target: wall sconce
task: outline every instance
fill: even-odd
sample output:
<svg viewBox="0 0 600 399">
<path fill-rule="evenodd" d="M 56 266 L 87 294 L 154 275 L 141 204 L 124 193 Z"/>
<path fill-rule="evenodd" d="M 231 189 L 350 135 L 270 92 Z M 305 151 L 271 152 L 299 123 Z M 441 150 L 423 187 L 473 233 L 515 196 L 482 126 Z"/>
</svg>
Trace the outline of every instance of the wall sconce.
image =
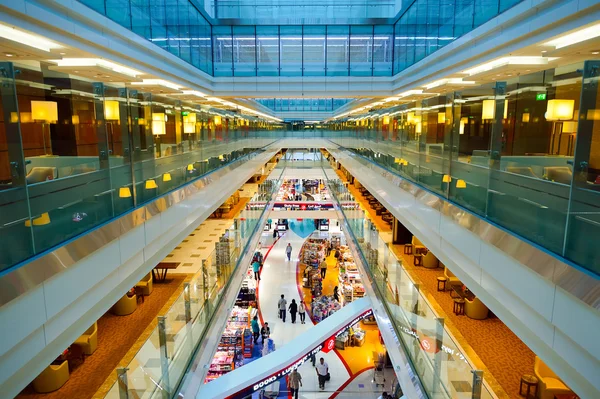
<svg viewBox="0 0 600 399">
<path fill-rule="evenodd" d="M 121 187 L 119 190 L 119 197 L 122 198 L 129 198 L 132 196 L 131 191 L 129 187 Z"/>
<path fill-rule="evenodd" d="M 105 120 L 113 120 L 111 121 L 119 120 L 120 118 L 119 106 L 119 102 L 115 100 L 105 100 L 104 103 L 104 112 Z"/>
<path fill-rule="evenodd" d="M 462 117 L 459 122 L 459 134 L 462 135 L 464 134 L 465 126 L 468 122 L 468 118 L 466 117 Z"/>
<path fill-rule="evenodd" d="M 450 176 L 446 174 L 444 175 L 443 176 L 443 180 L 442 178 L 443 183 L 450 183 L 451 181 L 451 176 Z"/>
<path fill-rule="evenodd" d="M 504 108 L 503 115 L 503 119 L 508 119 L 508 100 L 505 99 L 504 102 Z"/>
<path fill-rule="evenodd" d="M 574 104 L 574 100 L 565 100 L 555 99 L 548 101 L 547 108 L 545 115 L 546 120 L 551 121 L 559 121 L 570 120 L 573 118 Z"/>
<path fill-rule="evenodd" d="M 193 164 L 188 164 L 187 166 L 187 170 L 190 172 L 191 172 L 195 169 L 194 168 Z"/>
<path fill-rule="evenodd" d="M 48 154 L 47 147 L 51 148 L 49 154 L 52 154 L 51 137 L 50 127 L 48 125 L 48 147 L 46 144 L 46 136 L 45 132 L 46 128 L 46 124 L 50 124 L 55 123 L 58 119 L 57 102 L 51 101 L 31 101 L 31 111 L 32 119 L 38 121 L 42 121 L 42 136 L 43 140 L 44 154 Z"/>
<path fill-rule="evenodd" d="M 528 113 L 523 113 L 522 116 L 522 122 L 527 123 L 530 121 L 530 114 Z"/>
<path fill-rule="evenodd" d="M 221 116 L 217 115 L 215 116 L 214 117 L 214 122 L 215 126 L 220 126 L 222 122 L 222 120 Z"/>
<path fill-rule="evenodd" d="M 466 188 L 466 182 L 463 180 L 462 179 L 458 179 L 456 184 L 456 188 L 458 189 L 462 189 Z"/>
<path fill-rule="evenodd" d="M 390 119 L 389 115 L 385 115 L 383 118 L 383 125 L 389 125 Z"/>
<path fill-rule="evenodd" d="M 163 174 L 163 179 L 162 177 L 163 182 L 166 182 L 171 181 L 171 174 L 167 172 Z"/>
<path fill-rule="evenodd" d="M 444 112 L 440 112 L 437 114 L 438 120 L 438 124 L 444 124 L 446 120 L 446 117 Z"/>
<path fill-rule="evenodd" d="M 166 133 L 166 117 L 164 113 L 152 113 L 152 134 L 156 136 L 165 135 Z"/>
<path fill-rule="evenodd" d="M 145 189 L 154 189 L 158 188 L 158 187 L 154 179 L 147 179 L 145 183 Z"/>
<path fill-rule="evenodd" d="M 487 100 L 483 100 L 482 105 L 482 119 L 485 120 L 493 120 L 495 117 L 495 100 L 491 100 L 489 99 Z"/>
<path fill-rule="evenodd" d="M 190 134 L 195 133 L 196 115 L 195 113 L 189 113 L 188 115 L 184 115 L 183 117 L 184 131 L 185 134 Z"/>
</svg>

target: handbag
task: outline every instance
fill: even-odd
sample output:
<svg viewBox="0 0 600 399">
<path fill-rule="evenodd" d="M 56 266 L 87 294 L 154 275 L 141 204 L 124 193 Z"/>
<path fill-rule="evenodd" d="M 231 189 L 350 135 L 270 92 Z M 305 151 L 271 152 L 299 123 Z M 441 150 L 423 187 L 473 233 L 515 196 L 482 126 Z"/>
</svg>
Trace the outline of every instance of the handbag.
<svg viewBox="0 0 600 399">
<path fill-rule="evenodd" d="M 330 373 L 328 372 L 325 379 L 326 381 L 330 381 Z"/>
</svg>

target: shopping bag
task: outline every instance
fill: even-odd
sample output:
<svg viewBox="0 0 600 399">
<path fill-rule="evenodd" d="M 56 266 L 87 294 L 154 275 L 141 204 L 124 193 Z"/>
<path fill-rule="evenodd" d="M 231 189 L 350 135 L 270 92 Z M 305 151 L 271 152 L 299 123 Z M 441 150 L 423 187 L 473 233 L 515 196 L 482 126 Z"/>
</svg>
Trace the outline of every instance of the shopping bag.
<svg viewBox="0 0 600 399">
<path fill-rule="evenodd" d="M 328 372 L 325 379 L 326 381 L 330 381 L 330 373 Z"/>
</svg>

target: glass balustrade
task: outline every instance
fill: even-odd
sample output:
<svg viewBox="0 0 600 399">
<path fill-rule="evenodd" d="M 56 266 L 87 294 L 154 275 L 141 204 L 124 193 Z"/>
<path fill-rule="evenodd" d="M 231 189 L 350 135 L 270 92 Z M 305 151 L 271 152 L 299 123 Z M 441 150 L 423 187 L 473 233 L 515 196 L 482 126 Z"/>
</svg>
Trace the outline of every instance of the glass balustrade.
<svg viewBox="0 0 600 399">
<path fill-rule="evenodd" d="M 198 105 L 138 91 L 130 86 L 119 86 L 75 79 L 52 63 L 41 62 L 35 69 L 28 64 L 0 63 L 0 70 L 2 74 L 0 136 L 0 238 L 4 244 L 0 253 L 0 271 L 4 270 L 73 238 L 220 168 L 246 159 L 274 140 L 259 131 L 270 127 L 264 121 L 223 111 L 202 109 Z"/>
<path fill-rule="evenodd" d="M 466 393 L 457 391 L 452 381 L 472 381 L 475 369 L 460 347 L 444 327 L 444 322 L 438 316 L 404 268 L 402 260 L 397 257 L 382 238 L 376 228 L 365 215 L 364 211 L 345 185 L 339 180 L 329 180 L 328 185 L 344 216 L 348 232 L 361 256 L 370 278 L 374 281 L 376 288 L 414 369 L 429 397 L 436 398 L 452 398 L 461 397 Z M 480 398 L 494 398 L 484 383 Z"/>
<path fill-rule="evenodd" d="M 152 397 L 164 394 L 169 397 L 174 397 L 178 386 L 184 377 L 199 345 L 205 337 L 210 321 L 218 308 L 232 276 L 248 265 L 239 263 L 245 253 L 252 250 L 248 245 L 254 236 L 261 233 L 269 203 L 281 184 L 281 175 L 271 174 L 270 179 L 259 185 L 257 197 L 253 198 L 218 242 L 215 248 L 207 258 L 202 260 L 202 267 L 190 280 L 164 316 L 159 317 L 157 325 L 127 366 L 116 370 L 117 379 L 105 397 L 111 399 L 115 399 L 134 395 L 138 397 Z"/>
</svg>

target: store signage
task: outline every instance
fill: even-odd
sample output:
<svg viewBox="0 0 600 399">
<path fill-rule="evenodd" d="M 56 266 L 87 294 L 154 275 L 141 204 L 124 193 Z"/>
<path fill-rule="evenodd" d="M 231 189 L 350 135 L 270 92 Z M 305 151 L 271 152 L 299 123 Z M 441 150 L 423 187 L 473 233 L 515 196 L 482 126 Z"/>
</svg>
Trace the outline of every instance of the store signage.
<svg viewBox="0 0 600 399">
<path fill-rule="evenodd" d="M 537 101 L 541 101 L 546 100 L 546 93 L 537 93 L 536 95 L 536 99 Z"/>
<path fill-rule="evenodd" d="M 315 357 L 320 351 L 326 353 L 332 350 L 335 346 L 335 339 L 349 329 L 353 325 L 367 317 L 371 316 L 373 313 L 372 309 L 369 309 L 348 323 L 326 340 L 312 349 L 302 357 L 280 370 L 263 379 L 257 383 L 242 390 L 237 392 L 236 394 L 231 395 L 226 399 L 244 398 L 266 387 L 275 381 L 286 376 L 296 369 L 300 367 L 314 355 Z"/>
</svg>

